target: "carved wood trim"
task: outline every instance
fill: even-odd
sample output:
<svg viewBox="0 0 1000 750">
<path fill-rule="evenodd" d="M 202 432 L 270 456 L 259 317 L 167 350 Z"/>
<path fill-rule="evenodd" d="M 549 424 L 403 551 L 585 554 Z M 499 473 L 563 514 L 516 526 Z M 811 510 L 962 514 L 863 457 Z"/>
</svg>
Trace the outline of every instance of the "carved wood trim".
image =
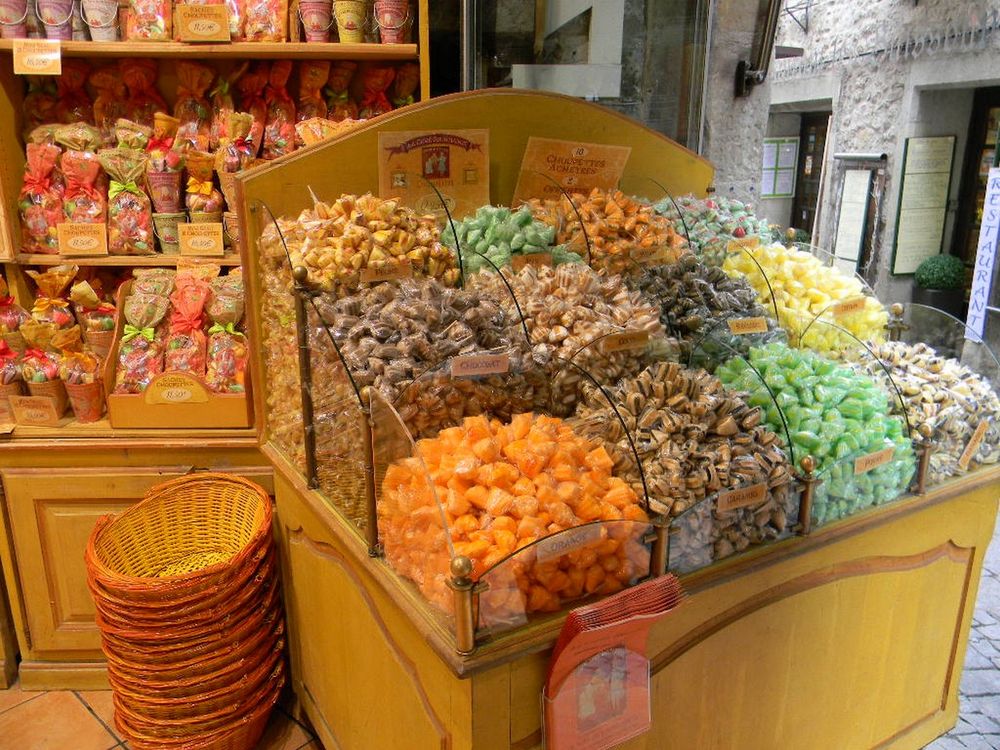
<svg viewBox="0 0 1000 750">
<path fill-rule="evenodd" d="M 286 537 L 289 542 L 304 545 L 316 554 L 336 564 L 349 578 L 364 601 L 378 629 L 400 667 L 408 674 L 424 709 L 440 739 L 440 750 L 452 750 L 452 736 L 432 706 L 427 690 L 413 661 L 394 639 L 377 606 L 360 577 L 350 566 L 345 558 L 333 547 L 326 543 L 313 540 L 302 528 L 286 529 Z"/>
</svg>

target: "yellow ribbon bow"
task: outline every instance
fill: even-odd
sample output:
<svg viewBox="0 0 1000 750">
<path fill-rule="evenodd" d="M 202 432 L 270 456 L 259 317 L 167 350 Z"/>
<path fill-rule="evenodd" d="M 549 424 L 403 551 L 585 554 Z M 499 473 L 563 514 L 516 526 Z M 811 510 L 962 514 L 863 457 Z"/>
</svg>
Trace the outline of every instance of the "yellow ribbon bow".
<svg viewBox="0 0 1000 750">
<path fill-rule="evenodd" d="M 213 184 L 211 180 L 203 181 L 194 176 L 189 176 L 186 189 L 189 194 L 198 194 L 207 196 L 211 195 L 213 188 Z"/>
<path fill-rule="evenodd" d="M 64 300 L 60 298 L 50 298 L 41 296 L 36 298 L 32 309 L 32 313 L 38 315 L 44 313 L 53 308 L 64 309 L 68 308 L 69 304 Z"/>
</svg>

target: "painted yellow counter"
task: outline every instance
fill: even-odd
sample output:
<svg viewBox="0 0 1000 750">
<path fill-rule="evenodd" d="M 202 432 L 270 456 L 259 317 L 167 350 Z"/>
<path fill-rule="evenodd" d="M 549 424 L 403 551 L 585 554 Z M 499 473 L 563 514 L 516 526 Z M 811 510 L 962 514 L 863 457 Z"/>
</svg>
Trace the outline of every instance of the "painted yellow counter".
<svg viewBox="0 0 1000 750">
<path fill-rule="evenodd" d="M 951 482 L 921 497 L 904 500 L 750 553 L 684 578 L 689 600 L 652 630 L 648 651 L 653 664 L 653 730 L 623 747 L 631 749 L 846 750 L 852 748 L 919 748 L 956 723 L 958 707 L 957 691 L 983 558 L 991 536 L 1000 492 L 1000 467 Z M 484 646 L 464 660 L 449 649 L 443 626 L 426 612 L 413 588 L 393 576 L 382 560 L 368 558 L 362 538 L 306 486 L 282 459 L 274 453 L 276 491 L 296 694 L 327 748 L 528 749 L 541 747 L 540 694 L 549 652 L 563 620 L 556 615 Z"/>
</svg>

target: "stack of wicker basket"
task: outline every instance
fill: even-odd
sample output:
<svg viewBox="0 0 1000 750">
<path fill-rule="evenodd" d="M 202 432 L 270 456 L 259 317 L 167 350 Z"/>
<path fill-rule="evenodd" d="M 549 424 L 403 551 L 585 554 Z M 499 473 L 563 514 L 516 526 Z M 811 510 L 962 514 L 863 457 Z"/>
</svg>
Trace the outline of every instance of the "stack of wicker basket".
<svg viewBox="0 0 1000 750">
<path fill-rule="evenodd" d="M 94 597 L 114 700 L 116 727 L 134 750 L 249 750 L 260 737 L 285 681 L 283 623 L 276 556 L 272 540 L 270 499 L 260 487 L 241 478 L 220 474 L 199 474 L 180 478 L 153 488 L 141 502 L 116 517 L 103 517 L 91 536 L 86 553 L 89 586 Z"/>
</svg>

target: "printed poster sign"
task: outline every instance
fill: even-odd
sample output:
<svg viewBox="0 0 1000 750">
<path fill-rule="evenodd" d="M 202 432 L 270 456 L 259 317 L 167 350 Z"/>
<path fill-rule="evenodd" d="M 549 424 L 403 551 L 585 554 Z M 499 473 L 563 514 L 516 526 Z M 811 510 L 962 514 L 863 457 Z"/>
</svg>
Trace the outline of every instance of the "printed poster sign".
<svg viewBox="0 0 1000 750">
<path fill-rule="evenodd" d="M 631 152 L 631 147 L 530 137 L 526 146 L 512 202 L 514 206 L 531 198 L 558 199 L 563 192 L 587 194 L 595 188 L 611 190 L 619 184 Z"/>
<path fill-rule="evenodd" d="M 379 196 L 385 199 L 396 198 L 419 213 L 444 216 L 443 200 L 453 219 L 461 219 L 490 202 L 489 183 L 489 131 L 485 129 L 384 132 L 379 133 L 378 159 L 379 169 Z M 434 189 L 441 193 L 440 199 Z"/>
</svg>

